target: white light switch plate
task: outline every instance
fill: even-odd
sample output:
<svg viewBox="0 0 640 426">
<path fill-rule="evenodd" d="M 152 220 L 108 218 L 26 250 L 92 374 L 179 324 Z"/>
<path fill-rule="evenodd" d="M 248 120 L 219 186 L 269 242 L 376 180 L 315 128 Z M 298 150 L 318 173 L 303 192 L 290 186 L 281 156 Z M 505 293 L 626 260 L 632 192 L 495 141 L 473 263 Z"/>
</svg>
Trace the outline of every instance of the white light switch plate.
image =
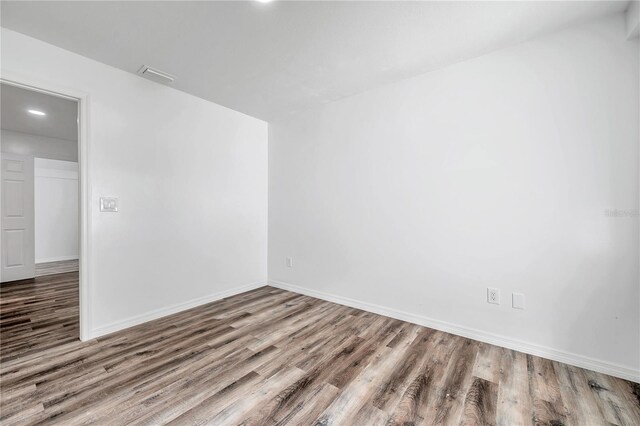
<svg viewBox="0 0 640 426">
<path fill-rule="evenodd" d="M 118 210 L 118 199 L 116 198 L 100 197 L 100 211 L 103 212 L 117 212 Z"/>
<path fill-rule="evenodd" d="M 512 307 L 516 309 L 525 309 L 525 298 L 524 294 L 520 293 L 512 293 Z"/>
</svg>

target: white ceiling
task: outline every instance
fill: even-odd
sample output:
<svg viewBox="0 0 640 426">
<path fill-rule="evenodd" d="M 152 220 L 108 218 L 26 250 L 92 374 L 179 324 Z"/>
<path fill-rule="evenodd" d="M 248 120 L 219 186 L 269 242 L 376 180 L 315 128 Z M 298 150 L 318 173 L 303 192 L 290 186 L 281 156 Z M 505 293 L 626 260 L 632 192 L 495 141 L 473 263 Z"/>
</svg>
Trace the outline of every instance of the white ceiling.
<svg viewBox="0 0 640 426">
<path fill-rule="evenodd" d="M 571 1 L 565 2 L 291 2 L 277 1 L 267 4 L 240 1 L 234 2 L 21 2 L 1 1 L 1 26 L 23 33 L 135 74 L 143 64 L 158 68 L 176 76 L 175 88 L 265 120 L 272 120 L 284 114 L 321 103 L 328 102 L 464 60 L 587 20 L 625 10 L 628 2 Z"/>
<path fill-rule="evenodd" d="M 74 101 L 42 93 L 5 84 L 0 84 L 0 120 L 2 129 L 42 136 L 68 140 L 77 142 L 77 103 Z M 46 113 L 46 116 L 35 116 L 26 111 L 30 109 L 38 110 Z"/>
</svg>

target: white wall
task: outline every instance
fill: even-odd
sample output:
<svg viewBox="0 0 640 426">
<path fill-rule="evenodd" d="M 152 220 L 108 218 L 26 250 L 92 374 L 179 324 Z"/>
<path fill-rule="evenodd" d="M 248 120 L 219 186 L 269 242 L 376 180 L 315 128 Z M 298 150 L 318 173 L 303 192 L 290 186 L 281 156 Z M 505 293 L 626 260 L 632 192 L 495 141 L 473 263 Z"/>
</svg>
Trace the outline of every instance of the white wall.
<svg viewBox="0 0 640 426">
<path fill-rule="evenodd" d="M 76 141 L 46 137 L 3 129 L 0 132 L 0 148 L 2 152 L 59 160 L 77 162 L 78 160 L 78 146 Z"/>
<path fill-rule="evenodd" d="M 285 121 L 269 124 L 269 278 L 279 285 L 295 285 L 315 294 L 372 304 L 431 325 L 628 377 L 639 377 L 640 339 L 638 219 L 639 71 L 638 41 L 626 41 L 624 19 L 620 15 L 532 41 L 302 113 Z M 502 289 L 502 305 L 486 304 L 488 286 Z M 511 292 L 526 294 L 526 310 L 511 309 Z M 626 210 L 625 217 L 607 217 L 606 209 Z M 287 255 L 293 257 L 293 268 L 284 265 Z"/>
<path fill-rule="evenodd" d="M 267 126 L 264 122 L 8 30 L 2 29 L 2 74 L 13 73 L 86 93 L 89 97 L 89 122 L 90 240 L 90 329 L 93 336 L 114 330 L 203 301 L 247 285 L 266 282 L 267 218 Z M 119 197 L 119 213 L 99 213 L 99 196 Z"/>
<path fill-rule="evenodd" d="M 78 247 L 79 238 L 78 233 L 79 228 L 78 215 L 78 162 L 73 162 L 34 158 L 34 176 L 35 250 L 35 259 L 36 263 L 78 259 L 79 254 Z"/>
</svg>

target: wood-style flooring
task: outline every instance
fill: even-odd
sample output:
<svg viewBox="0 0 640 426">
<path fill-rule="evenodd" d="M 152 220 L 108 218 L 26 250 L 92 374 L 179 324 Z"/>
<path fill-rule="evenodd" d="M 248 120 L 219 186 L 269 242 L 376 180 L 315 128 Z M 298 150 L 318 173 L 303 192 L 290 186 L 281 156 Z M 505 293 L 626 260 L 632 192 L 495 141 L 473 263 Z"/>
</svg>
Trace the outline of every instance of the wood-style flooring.
<svg viewBox="0 0 640 426">
<path fill-rule="evenodd" d="M 640 386 L 630 382 L 374 314 L 274 288 L 265 287 L 202 306 L 84 343 L 77 341 L 77 274 L 62 274 L 0 286 L 2 352 L 0 418 L 2 425 L 47 423 L 68 425 L 85 424 L 127 425 L 133 424 L 212 425 L 415 425 L 419 424 L 466 425 L 640 425 Z"/>
<path fill-rule="evenodd" d="M 0 368 L 4 368 L 10 361 L 40 354 L 45 355 L 48 349 L 58 347 L 67 343 L 77 342 L 79 337 L 79 292 L 78 273 L 74 272 L 0 284 Z M 5 384 L 4 377 L 0 375 L 0 383 L 4 396 Z"/>
<path fill-rule="evenodd" d="M 35 276 L 38 277 L 44 276 L 64 273 L 71 272 L 75 272 L 79 271 L 79 263 L 78 258 L 74 260 L 61 261 L 38 263 L 35 266 Z"/>
</svg>

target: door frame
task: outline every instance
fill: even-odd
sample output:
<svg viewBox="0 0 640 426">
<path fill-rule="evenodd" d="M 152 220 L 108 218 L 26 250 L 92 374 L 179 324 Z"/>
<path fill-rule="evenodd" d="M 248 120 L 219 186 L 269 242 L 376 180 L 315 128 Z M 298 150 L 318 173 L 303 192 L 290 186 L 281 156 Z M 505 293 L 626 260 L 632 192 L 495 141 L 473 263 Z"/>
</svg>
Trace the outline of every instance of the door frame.
<svg viewBox="0 0 640 426">
<path fill-rule="evenodd" d="M 2 69 L 0 79 L 2 83 L 76 101 L 78 105 L 78 144 L 79 188 L 79 327 L 79 337 L 82 342 L 92 339 L 91 316 L 89 309 L 91 297 L 91 240 L 89 235 L 91 227 L 91 177 L 89 169 L 89 95 L 81 90 L 60 86 L 49 81 L 40 80 L 18 73 Z"/>
</svg>

